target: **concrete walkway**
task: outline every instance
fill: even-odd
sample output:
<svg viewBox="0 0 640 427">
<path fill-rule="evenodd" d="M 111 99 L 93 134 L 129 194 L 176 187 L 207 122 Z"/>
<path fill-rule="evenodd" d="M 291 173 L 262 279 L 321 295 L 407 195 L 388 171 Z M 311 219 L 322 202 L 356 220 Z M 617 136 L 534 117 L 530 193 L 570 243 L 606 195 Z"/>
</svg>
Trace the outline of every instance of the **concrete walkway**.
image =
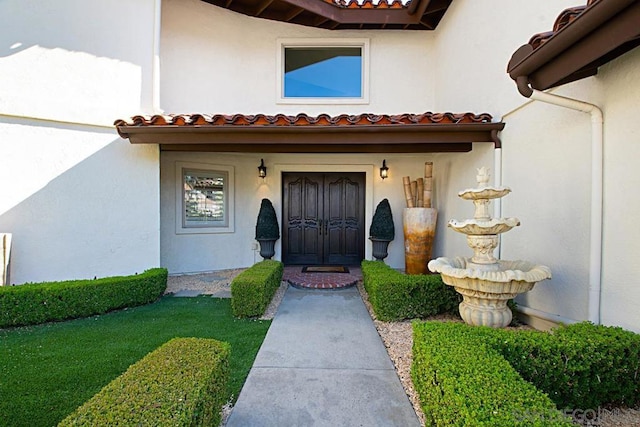
<svg viewBox="0 0 640 427">
<path fill-rule="evenodd" d="M 288 426 L 419 426 L 419 422 L 397 376 L 392 363 L 356 288 L 333 290 L 305 290 L 289 287 L 274 319 L 226 425 L 230 427 Z"/>
</svg>

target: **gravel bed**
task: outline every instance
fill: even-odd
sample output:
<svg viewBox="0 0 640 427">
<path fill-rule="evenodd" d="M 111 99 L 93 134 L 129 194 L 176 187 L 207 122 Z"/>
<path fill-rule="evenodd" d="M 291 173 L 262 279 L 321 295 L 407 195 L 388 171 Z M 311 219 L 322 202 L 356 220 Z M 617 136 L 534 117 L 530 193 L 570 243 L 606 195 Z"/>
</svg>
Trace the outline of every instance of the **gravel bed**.
<svg viewBox="0 0 640 427">
<path fill-rule="evenodd" d="M 188 274 L 168 276 L 167 287 L 165 294 L 174 294 L 183 291 L 198 291 L 202 294 L 207 295 L 211 295 L 230 299 L 231 281 L 239 274 L 246 269 L 240 268 L 201 273 Z M 260 320 L 272 320 L 288 287 L 288 282 L 282 281 L 271 302 Z"/>
<path fill-rule="evenodd" d="M 233 269 L 223 270 L 201 273 L 174 275 L 169 276 L 167 282 L 167 288 L 164 294 L 175 293 L 182 291 L 200 291 L 201 294 L 212 295 L 226 292 L 230 292 L 230 284 L 233 279 L 245 269 L 241 268 L 239 269 Z"/>
</svg>

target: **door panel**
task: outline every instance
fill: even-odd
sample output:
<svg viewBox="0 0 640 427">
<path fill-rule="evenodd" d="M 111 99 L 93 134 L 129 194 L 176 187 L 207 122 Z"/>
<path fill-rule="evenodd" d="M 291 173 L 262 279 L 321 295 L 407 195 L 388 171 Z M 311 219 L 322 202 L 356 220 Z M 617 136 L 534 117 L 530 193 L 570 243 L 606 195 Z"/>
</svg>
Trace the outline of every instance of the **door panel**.
<svg viewBox="0 0 640 427">
<path fill-rule="evenodd" d="M 364 187 L 365 177 L 364 173 L 283 173 L 283 261 L 288 264 L 332 264 L 355 265 L 360 263 L 364 256 Z"/>
<path fill-rule="evenodd" d="M 303 176 L 286 175 L 283 184 L 283 259 L 293 259 L 296 263 L 317 264 L 322 257 L 320 235 L 320 216 L 322 212 L 321 201 L 322 174 L 307 174 Z"/>
</svg>

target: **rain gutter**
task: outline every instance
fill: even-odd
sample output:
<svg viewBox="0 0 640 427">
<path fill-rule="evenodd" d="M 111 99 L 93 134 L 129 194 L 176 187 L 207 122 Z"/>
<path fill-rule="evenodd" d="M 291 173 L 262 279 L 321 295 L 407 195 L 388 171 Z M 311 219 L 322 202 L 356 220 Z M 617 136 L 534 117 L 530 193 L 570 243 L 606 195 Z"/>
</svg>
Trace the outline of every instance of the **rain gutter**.
<svg viewBox="0 0 640 427">
<path fill-rule="evenodd" d="M 638 29 L 637 19 L 640 14 L 640 4 L 635 0 L 600 0 L 587 7 L 574 21 L 557 31 L 548 41 L 536 48 L 529 44 L 525 44 L 515 51 L 508 65 L 508 72 L 512 79 L 517 81 L 518 77 L 526 76 L 532 88 L 543 90 L 596 74 L 598 67 L 637 45 Z"/>
<path fill-rule="evenodd" d="M 570 98 L 540 91 L 530 88 L 527 76 L 519 76 L 517 80 L 518 90 L 525 97 L 547 103 L 590 114 L 591 120 L 591 197 L 589 275 L 588 320 L 595 324 L 600 324 L 602 257 L 603 200 L 603 114 L 600 108 L 596 105 Z"/>
</svg>

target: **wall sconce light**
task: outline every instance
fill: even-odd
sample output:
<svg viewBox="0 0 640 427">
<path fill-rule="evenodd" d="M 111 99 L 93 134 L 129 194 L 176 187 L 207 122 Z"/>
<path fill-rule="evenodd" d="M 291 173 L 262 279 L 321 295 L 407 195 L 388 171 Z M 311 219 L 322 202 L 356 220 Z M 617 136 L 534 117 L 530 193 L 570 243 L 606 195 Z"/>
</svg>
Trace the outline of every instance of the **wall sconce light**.
<svg viewBox="0 0 640 427">
<path fill-rule="evenodd" d="M 264 164 L 264 160 L 262 158 L 261 160 L 261 164 L 258 166 L 259 176 L 260 177 L 264 179 L 266 177 L 267 173 L 267 168 Z"/>
<path fill-rule="evenodd" d="M 380 169 L 380 176 L 383 180 L 388 177 L 388 172 L 389 168 L 386 165 L 386 158 L 383 162 L 382 166 Z"/>
</svg>

